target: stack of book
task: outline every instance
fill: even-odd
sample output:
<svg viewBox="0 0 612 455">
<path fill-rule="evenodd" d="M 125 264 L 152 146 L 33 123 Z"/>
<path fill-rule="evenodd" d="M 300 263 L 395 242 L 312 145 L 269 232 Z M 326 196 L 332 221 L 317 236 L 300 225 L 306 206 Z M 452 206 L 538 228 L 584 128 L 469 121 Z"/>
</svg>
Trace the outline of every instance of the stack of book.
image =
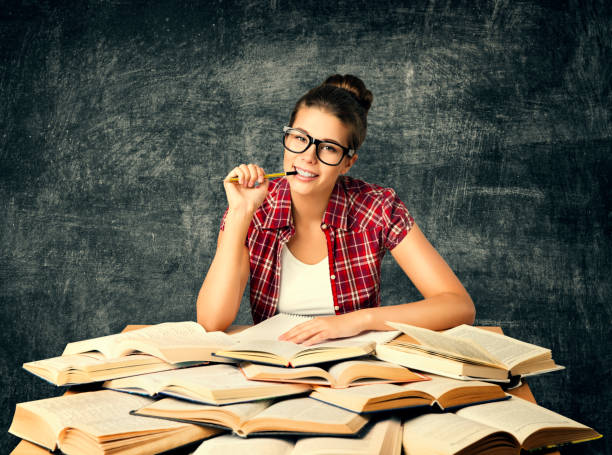
<svg viewBox="0 0 612 455">
<path fill-rule="evenodd" d="M 184 445 L 195 454 L 224 454 L 248 450 L 250 454 L 401 454 L 439 453 L 444 454 L 518 454 L 521 449 L 529 450 L 600 438 L 593 429 L 529 402 L 506 394 L 504 387 L 515 383 L 517 378 L 563 368 L 555 364 L 549 350 L 467 325 L 439 333 L 398 323 L 389 323 L 397 332 L 372 332 L 307 347 L 277 340 L 278 336 L 305 319 L 300 316 L 278 315 L 235 335 L 207 331 L 194 322 L 165 323 L 137 330 L 68 344 L 62 356 L 23 364 L 25 369 L 58 386 L 89 384 L 85 392 L 74 386 L 63 396 L 17 404 L 9 433 L 50 450 L 58 449 L 67 454 L 156 454 Z"/>
</svg>

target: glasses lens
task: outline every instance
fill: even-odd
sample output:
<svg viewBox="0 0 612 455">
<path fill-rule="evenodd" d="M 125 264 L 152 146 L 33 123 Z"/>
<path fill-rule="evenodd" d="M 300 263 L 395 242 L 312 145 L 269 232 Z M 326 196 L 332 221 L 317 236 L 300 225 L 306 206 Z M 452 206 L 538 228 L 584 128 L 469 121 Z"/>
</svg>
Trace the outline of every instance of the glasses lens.
<svg viewBox="0 0 612 455">
<path fill-rule="evenodd" d="M 305 151 L 308 147 L 310 145 L 310 141 L 307 135 L 297 130 L 288 130 L 284 136 L 284 146 L 289 150 L 296 153 L 300 153 Z"/>
<path fill-rule="evenodd" d="M 318 149 L 318 156 L 320 160 L 327 164 L 331 165 L 335 165 L 339 163 L 342 159 L 344 154 L 343 149 L 337 144 L 329 142 L 320 142 Z"/>
</svg>

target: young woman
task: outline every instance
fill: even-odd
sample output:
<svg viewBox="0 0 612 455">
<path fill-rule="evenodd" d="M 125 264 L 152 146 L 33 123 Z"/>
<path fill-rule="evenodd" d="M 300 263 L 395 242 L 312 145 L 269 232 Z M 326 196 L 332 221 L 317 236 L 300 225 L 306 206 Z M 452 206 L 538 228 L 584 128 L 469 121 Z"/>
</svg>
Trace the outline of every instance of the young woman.
<svg viewBox="0 0 612 455">
<path fill-rule="evenodd" d="M 454 273 L 425 237 L 393 190 L 364 182 L 345 175 L 356 162 L 358 150 L 366 137 L 367 115 L 373 96 L 358 77 L 334 75 L 299 99 L 283 132 L 284 172 L 298 172 L 271 182 L 264 178 L 265 171 L 255 164 L 241 165 L 231 170 L 224 181 L 228 205 L 222 224 L 215 255 L 197 298 L 197 321 L 208 330 L 225 330 L 235 319 L 249 277 L 251 310 L 255 324 L 279 312 L 317 315 L 282 335 L 281 339 L 309 345 L 331 339 L 355 335 L 366 330 L 392 330 L 384 321 L 396 321 L 434 329 L 442 329 L 474 321 L 475 311 L 471 298 Z M 390 306 L 380 306 L 380 271 L 382 256 L 388 250 L 425 299 L 420 301 Z M 229 182 L 231 177 L 238 177 L 238 183 Z"/>
</svg>

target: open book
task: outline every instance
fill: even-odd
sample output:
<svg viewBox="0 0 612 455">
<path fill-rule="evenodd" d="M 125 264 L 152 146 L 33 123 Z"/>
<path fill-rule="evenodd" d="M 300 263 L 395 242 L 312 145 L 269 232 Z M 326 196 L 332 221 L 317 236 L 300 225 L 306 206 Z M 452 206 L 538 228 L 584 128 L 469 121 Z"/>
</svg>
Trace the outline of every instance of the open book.
<svg viewBox="0 0 612 455">
<path fill-rule="evenodd" d="M 304 393 L 311 390 L 310 386 L 301 384 L 276 383 L 248 380 L 236 366 L 220 364 L 193 367 L 160 372 L 111 380 L 103 383 L 103 387 L 120 391 L 150 395 L 163 394 L 197 402 L 217 405 L 257 400 Z"/>
<path fill-rule="evenodd" d="M 406 384 L 385 384 L 367 385 L 344 389 L 334 389 L 316 386 L 310 397 L 332 404 L 357 413 L 365 413 L 395 409 L 422 406 L 436 406 L 442 410 L 464 406 L 488 401 L 503 400 L 508 397 L 499 385 L 478 381 L 464 381 L 433 375 L 430 381 L 417 382 Z"/>
<path fill-rule="evenodd" d="M 402 331 L 406 335 L 376 347 L 376 356 L 381 359 L 424 371 L 457 378 L 508 381 L 509 376 L 528 376 L 565 368 L 555 364 L 549 349 L 521 341 L 510 337 L 467 325 L 461 325 L 445 331 L 439 332 L 395 322 L 387 322 L 388 325 Z"/>
<path fill-rule="evenodd" d="M 311 366 L 292 368 L 287 368 L 244 362 L 240 366 L 247 378 L 253 380 L 304 383 L 309 384 L 328 385 L 334 388 L 345 388 L 351 386 L 389 382 L 407 382 L 427 380 L 428 378 L 420 374 L 413 372 L 406 368 L 398 365 L 373 359 L 343 361 L 333 364 L 326 369 L 316 366 Z"/>
<path fill-rule="evenodd" d="M 211 355 L 216 350 L 234 344 L 231 336 L 221 332 L 213 332 L 207 333 L 203 327 L 192 321 L 165 323 L 122 333 L 70 343 L 66 347 L 62 356 L 24 363 L 22 368 L 57 386 L 88 383 L 202 364 L 211 360 L 224 363 L 235 363 L 228 359 L 216 358 Z"/>
<path fill-rule="evenodd" d="M 284 433 L 295 434 L 354 435 L 369 421 L 366 417 L 305 397 L 300 398 L 286 399 L 274 403 L 270 400 L 236 404 L 216 407 L 167 398 L 147 405 L 132 414 L 143 416 L 157 417 L 220 427 L 230 429 L 236 434 L 243 437 L 255 434 L 259 435 Z"/>
<path fill-rule="evenodd" d="M 245 439 L 232 435 L 221 435 L 203 442 L 192 455 L 225 455 L 239 453 L 243 453 L 251 455 L 328 455 L 332 453 L 336 455 L 400 455 L 402 431 L 400 422 L 396 419 L 388 419 L 375 423 L 362 438 L 355 439 L 336 437 L 303 437 L 296 440 L 266 437 Z"/>
<path fill-rule="evenodd" d="M 139 374 L 151 373 L 191 365 L 191 363 L 173 364 L 168 363 L 156 357 L 144 354 L 133 354 L 113 359 L 105 359 L 100 352 L 90 352 L 82 354 L 66 355 L 42 360 L 24 363 L 22 368 L 57 386 L 80 384 L 95 382 Z"/>
<path fill-rule="evenodd" d="M 140 354 L 147 354 L 158 358 L 168 363 L 197 362 L 213 360 L 217 361 L 222 360 L 212 357 L 212 353 L 219 349 L 232 345 L 233 341 L 232 337 L 222 332 L 206 332 L 202 326 L 192 321 L 185 321 L 181 322 L 167 322 L 127 332 L 69 343 L 63 352 L 63 356 L 93 352 L 99 352 L 104 359 L 114 359 L 135 353 Z"/>
<path fill-rule="evenodd" d="M 215 435 L 220 430 L 183 423 L 144 418 L 130 415 L 130 410 L 143 406 L 153 401 L 147 398 L 106 390 L 98 390 L 17 404 L 12 423 L 9 432 L 16 436 L 52 450 L 58 449 L 69 455 L 114 454 L 149 454 L 158 453 Z"/>
<path fill-rule="evenodd" d="M 371 331 L 352 337 L 328 341 L 311 346 L 307 346 L 285 341 L 279 341 L 278 337 L 295 326 L 312 318 L 308 316 L 278 314 L 231 337 L 237 342 L 231 347 L 217 351 L 215 355 L 217 356 L 259 363 L 293 367 L 308 365 L 367 355 L 373 351 L 377 343 L 383 343 L 396 337 L 400 333 L 396 331 Z"/>
<path fill-rule="evenodd" d="M 454 413 L 421 415 L 404 422 L 403 433 L 403 443 L 406 454 L 436 453 L 442 455 L 451 455 L 461 453 L 461 455 L 482 454 L 493 455 L 518 454 L 521 448 L 527 450 L 556 446 L 600 438 L 601 435 L 589 427 L 569 419 L 535 404 L 513 396 L 510 400 L 467 407 Z"/>
</svg>

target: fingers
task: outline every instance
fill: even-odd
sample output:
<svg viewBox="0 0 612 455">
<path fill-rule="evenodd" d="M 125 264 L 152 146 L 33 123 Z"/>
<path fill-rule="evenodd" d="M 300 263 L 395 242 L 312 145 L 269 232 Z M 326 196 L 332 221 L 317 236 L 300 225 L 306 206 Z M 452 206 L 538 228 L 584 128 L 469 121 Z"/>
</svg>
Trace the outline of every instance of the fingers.
<svg viewBox="0 0 612 455">
<path fill-rule="evenodd" d="M 262 167 L 253 164 L 241 164 L 235 168 L 228 174 L 224 180 L 225 182 L 229 182 L 230 178 L 238 178 L 238 184 L 247 187 L 254 187 L 256 182 L 260 184 L 264 182 L 264 177 L 265 173 Z"/>
<path fill-rule="evenodd" d="M 312 345 L 330 338 L 330 336 L 327 325 L 319 319 L 314 319 L 301 324 L 300 324 L 280 336 L 278 340 L 287 341 L 299 344 Z"/>
</svg>

